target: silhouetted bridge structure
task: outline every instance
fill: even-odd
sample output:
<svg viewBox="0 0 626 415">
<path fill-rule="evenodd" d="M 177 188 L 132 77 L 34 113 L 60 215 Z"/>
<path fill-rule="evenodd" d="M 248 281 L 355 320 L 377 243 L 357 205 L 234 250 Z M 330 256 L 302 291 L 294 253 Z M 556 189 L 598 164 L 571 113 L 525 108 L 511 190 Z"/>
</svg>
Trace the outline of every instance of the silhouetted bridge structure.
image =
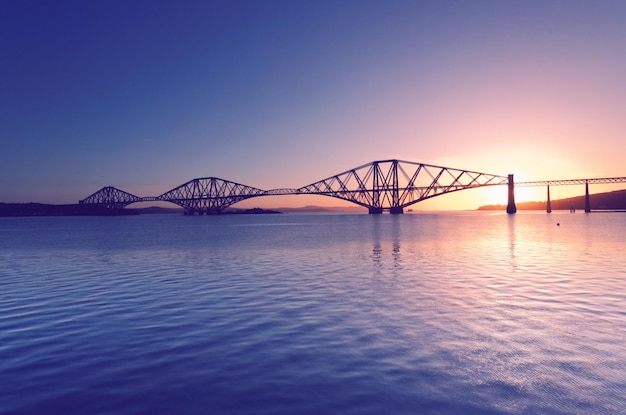
<svg viewBox="0 0 626 415">
<path fill-rule="evenodd" d="M 265 190 L 214 177 L 200 178 L 193 179 L 158 196 L 140 197 L 110 186 L 101 189 L 79 202 L 81 204 L 95 204 L 111 209 L 120 209 L 137 202 L 156 201 L 171 202 L 184 208 L 186 214 L 197 215 L 219 214 L 229 207 L 243 200 L 263 196 L 292 195 L 323 195 L 348 201 L 367 208 L 370 214 L 379 214 L 387 211 L 393 214 L 400 214 L 409 206 L 434 197 L 463 190 L 482 187 L 508 185 L 508 198 L 507 213 L 515 213 L 514 186 L 548 186 L 548 207 L 549 205 L 549 185 L 585 183 L 588 197 L 588 183 L 611 183 L 626 182 L 626 178 L 590 179 L 514 183 L 512 174 L 505 176 L 399 160 L 394 159 L 371 162 L 299 188 L 285 188 Z"/>
</svg>

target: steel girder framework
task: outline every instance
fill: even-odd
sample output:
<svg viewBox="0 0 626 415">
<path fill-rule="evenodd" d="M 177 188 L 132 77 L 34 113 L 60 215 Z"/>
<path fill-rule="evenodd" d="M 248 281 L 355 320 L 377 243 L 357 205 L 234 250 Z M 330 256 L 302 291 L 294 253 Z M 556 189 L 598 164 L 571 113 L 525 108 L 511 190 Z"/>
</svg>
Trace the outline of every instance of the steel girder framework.
<svg viewBox="0 0 626 415">
<path fill-rule="evenodd" d="M 79 201 L 79 204 L 91 204 L 100 205 L 110 209 L 121 209 L 130 204 L 141 201 L 144 199 L 111 186 L 108 186 L 101 189 L 84 199 Z"/>
<path fill-rule="evenodd" d="M 393 213 L 401 213 L 403 208 L 427 199 L 444 194 L 461 190 L 479 187 L 502 185 L 508 184 L 508 177 L 471 171 L 399 160 L 382 160 L 366 164 L 297 189 L 297 194 L 316 194 L 329 196 L 349 201 L 368 208 L 373 214 L 388 210 Z"/>
<path fill-rule="evenodd" d="M 214 177 L 193 179 L 155 198 L 157 200 L 166 201 L 177 204 L 185 209 L 187 214 L 215 214 L 220 213 L 228 207 L 243 200 L 258 196 L 266 195 L 267 191 Z"/>
<path fill-rule="evenodd" d="M 368 208 L 371 213 L 382 213 L 384 209 L 394 213 L 401 213 L 405 207 L 436 196 L 461 190 L 473 188 L 508 184 L 509 177 L 393 159 L 371 162 L 308 185 L 298 188 L 285 188 L 265 190 L 214 177 L 193 179 L 157 197 L 139 197 L 112 187 L 106 187 L 79 202 L 104 205 L 109 208 L 121 208 L 135 202 L 144 201 L 167 201 L 183 207 L 187 214 L 218 214 L 228 207 L 243 200 L 259 196 L 306 194 L 322 195 L 342 199 Z"/>
</svg>

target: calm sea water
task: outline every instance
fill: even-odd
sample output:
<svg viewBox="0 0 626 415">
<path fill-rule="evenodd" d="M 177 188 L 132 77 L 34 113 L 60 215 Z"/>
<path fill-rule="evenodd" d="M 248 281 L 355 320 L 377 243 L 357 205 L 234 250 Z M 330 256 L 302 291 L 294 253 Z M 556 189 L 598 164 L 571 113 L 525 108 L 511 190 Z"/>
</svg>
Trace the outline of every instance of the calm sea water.
<svg viewBox="0 0 626 415">
<path fill-rule="evenodd" d="M 388 215 L 267 215 L 207 217 L 164 216 L 61 218 L 0 218 L 0 414 L 141 414 L 609 414 L 626 413 L 626 213 L 455 213 Z"/>
</svg>

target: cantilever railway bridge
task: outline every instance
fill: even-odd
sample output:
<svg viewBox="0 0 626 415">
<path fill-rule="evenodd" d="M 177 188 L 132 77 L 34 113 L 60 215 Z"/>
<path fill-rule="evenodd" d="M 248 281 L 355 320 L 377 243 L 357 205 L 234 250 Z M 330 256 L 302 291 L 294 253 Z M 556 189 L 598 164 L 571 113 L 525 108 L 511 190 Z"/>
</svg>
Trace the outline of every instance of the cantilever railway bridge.
<svg viewBox="0 0 626 415">
<path fill-rule="evenodd" d="M 611 183 L 626 182 L 626 178 L 590 179 L 514 183 L 513 175 L 504 176 L 393 159 L 374 161 L 299 188 L 285 188 L 265 190 L 215 177 L 199 178 L 193 179 L 158 196 L 140 197 L 110 186 L 101 189 L 79 202 L 83 204 L 94 204 L 113 209 L 119 209 L 136 202 L 149 201 L 166 201 L 182 206 L 189 215 L 218 214 L 228 207 L 239 202 L 253 197 L 303 194 L 328 196 L 348 201 L 367 208 L 370 214 L 379 214 L 387 211 L 393 214 L 400 214 L 407 207 L 427 199 L 457 191 L 480 187 L 508 185 L 508 195 L 507 213 L 515 213 L 514 186 L 548 186 L 548 201 L 549 199 L 549 185 L 585 183 L 588 197 L 588 183 Z"/>
</svg>

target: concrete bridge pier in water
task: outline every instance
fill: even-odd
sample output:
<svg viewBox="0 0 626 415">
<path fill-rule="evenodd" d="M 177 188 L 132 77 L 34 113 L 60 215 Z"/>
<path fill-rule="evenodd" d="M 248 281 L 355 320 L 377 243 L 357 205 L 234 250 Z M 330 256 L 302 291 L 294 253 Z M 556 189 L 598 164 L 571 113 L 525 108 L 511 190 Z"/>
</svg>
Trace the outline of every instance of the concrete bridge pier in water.
<svg viewBox="0 0 626 415">
<path fill-rule="evenodd" d="M 516 207 L 515 203 L 514 186 L 514 175 L 509 173 L 508 178 L 508 201 L 507 208 L 506 210 L 508 214 L 515 214 L 517 210 Z"/>
<path fill-rule="evenodd" d="M 585 205 L 584 209 L 585 213 L 591 213 L 590 204 L 589 185 L 588 180 L 585 180 Z M 547 214 L 552 212 L 551 206 L 550 189 L 550 184 L 548 184 L 547 187 L 547 201 L 546 210 Z"/>
<path fill-rule="evenodd" d="M 368 213 L 371 214 L 383 214 L 383 210 L 385 210 L 381 207 L 372 207 L 368 208 Z M 401 207 L 390 207 L 389 209 L 389 213 L 392 214 L 403 214 L 403 208 Z"/>
<path fill-rule="evenodd" d="M 591 212 L 590 205 L 589 188 L 589 184 L 587 179 L 585 182 L 585 213 L 589 213 Z"/>
<path fill-rule="evenodd" d="M 589 179 L 584 179 L 585 185 L 585 201 L 584 210 L 586 214 L 591 212 L 590 204 L 589 183 Z M 547 188 L 546 212 L 551 214 L 552 210 L 551 205 L 550 182 L 541 182 L 541 184 L 546 184 Z M 509 181 L 509 207 L 513 203 L 514 205 L 514 196 L 511 196 L 511 184 Z M 515 212 L 509 212 L 509 208 L 507 206 L 507 213 L 513 213 Z M 571 180 L 579 183 L 582 180 Z M 613 179 L 599 179 L 608 181 Z M 569 180 L 567 181 L 561 181 L 564 182 L 570 182 Z M 556 184 L 561 184 L 557 182 Z"/>
<path fill-rule="evenodd" d="M 550 191 L 550 186 L 548 183 L 547 188 L 547 204 L 546 211 L 547 213 L 551 213 L 552 209 L 551 208 Z"/>
</svg>

